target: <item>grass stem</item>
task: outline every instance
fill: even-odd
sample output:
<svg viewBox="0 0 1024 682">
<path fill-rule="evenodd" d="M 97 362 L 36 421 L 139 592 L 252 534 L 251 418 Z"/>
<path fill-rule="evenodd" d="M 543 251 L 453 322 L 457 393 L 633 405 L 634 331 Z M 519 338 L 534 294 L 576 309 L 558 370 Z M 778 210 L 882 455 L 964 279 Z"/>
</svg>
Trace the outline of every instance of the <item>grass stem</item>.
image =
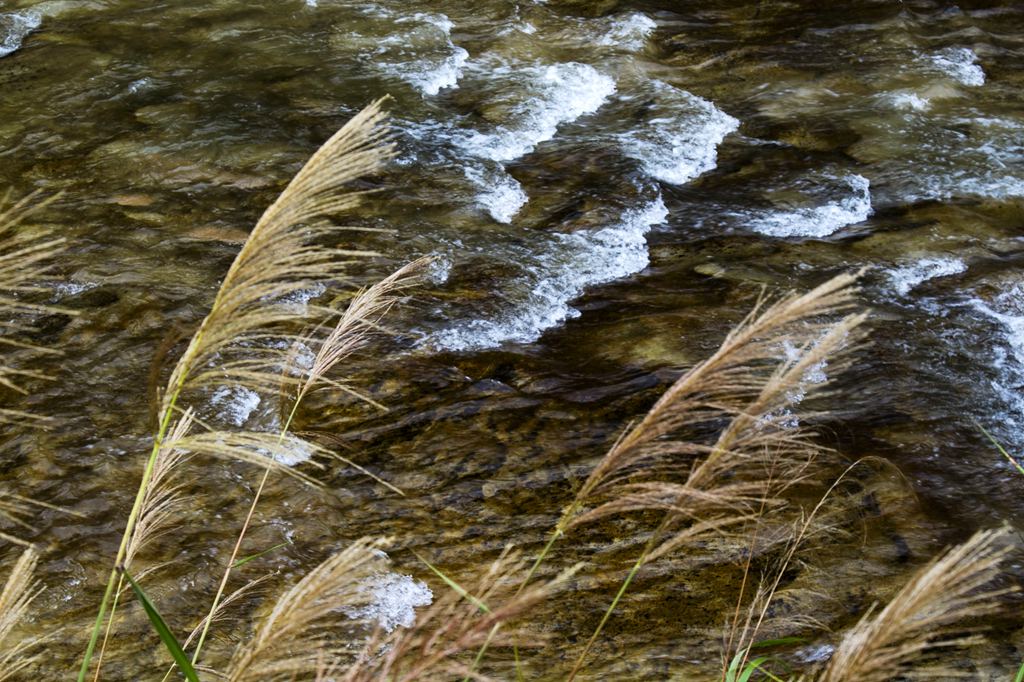
<svg viewBox="0 0 1024 682">
<path fill-rule="evenodd" d="M 77 678 L 77 682 L 85 682 L 99 636 L 104 624 L 108 605 L 118 583 L 120 575 L 117 567 L 122 564 L 133 531 L 145 497 L 155 464 L 170 423 L 179 394 L 185 378 L 183 372 L 162 417 L 156 439 L 144 469 L 143 474 L 116 556 L 91 632 L 90 637 Z M 203 333 L 201 328 L 197 334 Z"/>
<path fill-rule="evenodd" d="M 202 648 L 229 579 L 236 562 L 237 557 L 257 506 L 270 474 L 272 467 L 269 463 L 264 470 L 241 530 L 234 545 L 216 594 L 204 624 L 191 660 L 194 666 L 197 662 Z M 299 404 L 304 396 L 305 392 L 300 392 L 293 404 L 290 412 L 278 436 L 278 444 L 282 443 L 295 417 Z"/>
</svg>

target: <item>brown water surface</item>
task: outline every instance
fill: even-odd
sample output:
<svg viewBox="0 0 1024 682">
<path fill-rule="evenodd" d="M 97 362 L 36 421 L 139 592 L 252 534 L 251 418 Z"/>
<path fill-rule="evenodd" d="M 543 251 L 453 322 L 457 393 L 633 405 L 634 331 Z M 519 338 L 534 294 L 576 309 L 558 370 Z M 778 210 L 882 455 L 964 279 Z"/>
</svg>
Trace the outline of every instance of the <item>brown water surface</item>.
<svg viewBox="0 0 1024 682">
<path fill-rule="evenodd" d="M 273 1 L 14 1 L 0 5 L 0 68 L 0 188 L 65 193 L 44 216 L 71 244 L 51 285 L 53 302 L 78 313 L 40 318 L 34 340 L 65 352 L 42 367 L 54 377 L 11 405 L 55 418 L 52 430 L 9 429 L 3 436 L 2 481 L 7 488 L 78 513 L 41 512 L 28 538 L 42 547 L 39 629 L 67 624 L 35 679 L 67 680 L 76 669 L 151 439 L 151 365 L 165 338 L 198 324 L 247 231 L 313 150 L 366 102 L 389 93 L 401 152 L 354 223 L 394 231 L 356 234 L 354 245 L 383 253 L 352 272 L 355 282 L 370 282 L 420 254 L 438 257 L 432 279 L 391 318 L 397 335 L 351 366 L 351 380 L 390 412 L 334 396 L 309 404 L 300 426 L 333 435 L 349 456 L 409 493 L 400 499 L 351 470 L 332 471 L 320 493 L 277 479 L 260 510 L 249 548 L 292 544 L 246 565 L 246 576 L 276 570 L 286 582 L 362 535 L 392 535 L 395 571 L 430 581 L 412 551 L 465 578 L 509 543 L 534 553 L 597 458 L 686 366 L 709 355 L 767 288 L 805 290 L 834 274 L 867 266 L 863 299 L 872 308 L 871 345 L 820 406 L 838 467 L 860 456 L 880 456 L 903 470 L 906 485 L 884 471 L 865 475 L 852 539 L 827 543 L 791 583 L 818 596 L 788 604 L 840 633 L 942 547 L 984 527 L 1021 523 L 1024 481 L 978 432 L 977 420 L 1014 452 L 1024 448 L 1024 99 L 1024 7 L 1014 2 L 656 2 Z M 588 674 L 595 679 L 707 679 L 718 671 L 723 626 L 735 600 L 741 565 L 685 552 L 646 571 L 597 645 Z M 174 562 L 148 580 L 164 614 L 184 631 L 203 613 L 258 476 L 253 469 L 210 461 L 196 468 L 191 486 L 198 500 L 154 559 Z M 643 537 L 625 523 L 567 540 L 547 571 L 585 559 L 597 567 L 533 618 L 553 641 L 526 661 L 531 677 L 558 679 L 592 630 Z M 135 613 L 123 625 L 104 667 L 106 680 L 161 679 L 166 656 Z M 1019 618 L 999 619 L 997 641 L 954 661 L 973 677 L 998 679 L 1023 657 Z M 227 394 L 200 407 L 204 419 L 259 428 L 273 410 L 269 396 L 248 411 L 244 394 Z M 807 642 L 788 651 L 795 663 L 826 655 L 838 634 L 797 627 Z M 246 631 L 242 624 L 223 631 L 211 650 L 223 656 Z"/>
</svg>

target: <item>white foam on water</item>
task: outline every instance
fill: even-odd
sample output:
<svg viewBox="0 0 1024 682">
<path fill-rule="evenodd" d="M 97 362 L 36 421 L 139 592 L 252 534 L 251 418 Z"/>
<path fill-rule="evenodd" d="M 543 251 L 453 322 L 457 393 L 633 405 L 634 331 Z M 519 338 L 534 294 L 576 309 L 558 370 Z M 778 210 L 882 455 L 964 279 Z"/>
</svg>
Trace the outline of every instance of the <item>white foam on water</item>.
<svg viewBox="0 0 1024 682">
<path fill-rule="evenodd" d="M 786 238 L 799 237 L 824 237 L 832 234 L 846 226 L 862 222 L 871 215 L 872 209 L 868 178 L 858 175 L 847 175 L 842 178 L 843 182 L 849 186 L 850 194 L 838 200 L 828 202 L 821 206 L 801 208 L 791 210 L 770 212 L 754 218 L 749 224 L 750 229 L 769 236 Z"/>
<path fill-rule="evenodd" d="M 37 11 L 29 10 L 28 11 L 0 13 L 0 58 L 10 54 L 20 48 L 25 37 L 42 24 L 42 14 Z"/>
<path fill-rule="evenodd" d="M 454 24 L 447 15 L 440 13 L 434 14 L 430 13 L 419 12 L 396 19 L 396 23 L 426 23 L 434 26 L 446 35 L 450 35 L 451 30 L 454 28 Z"/>
<path fill-rule="evenodd" d="M 310 301 L 324 294 L 326 290 L 326 285 L 320 281 L 311 286 L 293 291 L 279 299 L 280 303 L 286 304 L 294 310 L 294 314 L 298 316 L 304 316 L 308 305 Z"/>
<path fill-rule="evenodd" d="M 314 365 L 316 361 L 316 354 L 307 344 L 297 341 L 290 343 L 284 342 L 271 345 L 287 352 L 287 366 L 283 369 L 293 376 L 306 376 L 308 372 Z M 273 415 L 274 429 L 267 430 L 275 430 L 281 428 L 276 414 Z"/>
<path fill-rule="evenodd" d="M 135 94 L 150 89 L 153 84 L 152 78 L 144 77 L 131 82 L 126 89 L 129 94 Z"/>
<path fill-rule="evenodd" d="M 52 300 L 58 300 L 81 293 L 99 286 L 99 283 L 87 282 L 75 282 L 70 281 L 58 283 L 53 287 L 54 297 Z"/>
<path fill-rule="evenodd" d="M 641 271 L 650 263 L 646 235 L 654 225 L 663 223 L 669 213 L 660 195 L 655 200 L 643 206 L 625 211 L 615 224 L 595 231 L 583 231 L 557 235 L 558 248 L 536 258 L 529 281 L 522 283 L 528 293 L 515 309 L 497 318 L 469 320 L 437 332 L 427 340 L 426 345 L 441 350 L 465 351 L 496 347 L 508 342 L 529 343 L 537 340 L 544 331 L 580 314 L 570 303 L 590 287 L 615 280 Z"/>
<path fill-rule="evenodd" d="M 985 81 L 985 74 L 981 66 L 976 63 L 978 58 L 972 49 L 962 47 L 948 48 L 927 56 L 928 60 L 942 72 L 964 85 L 975 87 L 983 85 Z"/>
<path fill-rule="evenodd" d="M 400 70 L 404 72 L 405 79 L 425 96 L 436 96 L 442 89 L 456 88 L 470 54 L 463 48 L 454 44 L 451 39 L 451 31 L 455 24 L 444 14 L 417 13 L 410 16 L 398 19 L 396 23 L 417 22 L 421 27 L 429 26 L 439 33 L 444 44 L 445 55 L 441 57 L 425 57 L 399 66 Z"/>
<path fill-rule="evenodd" d="M 456 142 L 471 155 L 496 161 L 510 161 L 531 152 L 537 145 L 554 137 L 559 127 L 597 110 L 616 90 L 615 81 L 609 76 L 586 64 L 570 62 L 551 65 L 515 66 L 498 66 L 491 73 L 498 77 L 511 75 L 527 85 L 527 96 L 510 107 L 510 122 L 498 126 L 491 132 L 470 131 L 457 136 Z"/>
<path fill-rule="evenodd" d="M 902 136 L 926 140 L 912 149 L 901 150 L 902 154 L 899 182 L 906 186 L 899 198 L 904 201 L 945 200 L 956 197 L 983 197 L 1001 200 L 1024 197 L 1024 125 L 1012 118 L 971 115 L 952 118 L 917 117 L 900 136 L 882 138 L 898 148 L 902 143 Z"/>
<path fill-rule="evenodd" d="M 308 461 L 313 457 L 314 447 L 308 442 L 296 436 L 288 435 L 282 442 L 280 447 L 272 453 L 264 451 L 261 451 L 265 456 L 272 455 L 273 459 L 282 465 L 292 467 Z"/>
<path fill-rule="evenodd" d="M 431 254 L 432 258 L 425 275 L 426 279 L 433 284 L 438 285 L 444 284 L 449 278 L 453 264 L 452 260 L 449 256 L 435 253 Z"/>
<path fill-rule="evenodd" d="M 803 647 L 795 652 L 797 658 L 806 663 L 820 663 L 829 660 L 835 651 L 835 646 L 828 644 L 820 644 Z"/>
<path fill-rule="evenodd" d="M 929 99 L 921 97 L 917 93 L 910 91 L 899 91 L 888 93 L 884 98 L 895 108 L 899 109 L 917 111 L 927 111 L 931 106 Z"/>
<path fill-rule="evenodd" d="M 1024 283 L 1017 283 L 999 294 L 990 302 L 977 299 L 970 300 L 969 305 L 995 321 L 1001 326 L 1004 345 L 993 346 L 991 358 L 992 366 L 997 370 L 997 378 L 991 381 L 992 388 L 999 397 L 1016 415 L 1018 425 L 1024 416 L 1024 395 L 1019 389 L 1024 380 Z"/>
<path fill-rule="evenodd" d="M 454 44 L 451 38 L 453 23 L 445 14 L 420 12 L 396 17 L 394 12 L 382 7 L 369 6 L 361 8 L 362 13 L 381 19 L 393 30 L 389 34 L 375 37 L 354 35 L 362 46 L 363 57 L 370 57 L 384 71 L 413 86 L 424 96 L 436 96 L 442 89 L 457 88 L 470 54 L 463 48 Z"/>
<path fill-rule="evenodd" d="M 291 467 L 309 461 L 313 456 L 316 449 L 314 445 L 296 436 L 289 434 L 272 448 L 266 448 L 250 446 L 255 454 L 272 459 L 282 465 Z M 268 426 L 267 433 L 280 432 L 281 426 L 277 418 L 272 418 Z"/>
<path fill-rule="evenodd" d="M 1015 358 L 1020 364 L 1024 365 L 1024 284 L 1017 284 L 999 294 L 991 303 L 976 299 L 972 301 L 972 305 L 977 309 L 1003 325 L 1005 338 L 1009 345 Z"/>
<path fill-rule="evenodd" d="M 467 178 L 484 190 L 475 196 L 476 202 L 487 211 L 494 220 L 498 222 L 508 224 L 526 203 L 530 200 L 519 182 L 500 167 L 489 169 L 467 165 L 464 171 Z"/>
<path fill-rule="evenodd" d="M 657 27 L 657 23 L 645 14 L 637 12 L 633 12 L 622 17 L 613 17 L 611 26 L 597 41 L 599 45 L 613 46 L 633 51 L 643 49 L 650 35 Z"/>
<path fill-rule="evenodd" d="M 431 71 L 426 72 L 411 82 L 416 86 L 426 95 L 436 95 L 443 89 L 456 87 L 465 65 L 469 57 L 469 53 L 464 48 L 450 44 L 451 54 L 445 58 Z"/>
<path fill-rule="evenodd" d="M 639 161 L 644 172 L 656 179 L 672 184 L 682 184 L 714 168 L 717 162 L 717 149 L 727 135 L 739 128 L 739 121 L 718 109 L 710 102 L 661 81 L 652 81 L 649 86 L 653 88 L 656 102 L 650 109 L 651 114 L 646 122 L 619 136 L 624 153 L 629 157 Z"/>
<path fill-rule="evenodd" d="M 1024 197 L 1024 178 L 991 176 L 983 178 L 969 178 L 961 181 L 958 188 L 960 193 L 998 199 L 1006 199 Z M 949 191 L 940 193 L 947 197 L 954 193 Z"/>
<path fill-rule="evenodd" d="M 828 380 L 825 370 L 827 366 L 827 361 L 823 360 L 807 368 L 802 379 L 801 385 L 789 395 L 790 403 L 799 404 L 806 396 L 806 386 L 821 384 Z M 805 350 L 794 345 L 786 339 L 783 343 L 783 350 L 788 363 L 796 363 L 803 357 L 804 353 L 816 347 L 817 343 Z"/>
<path fill-rule="evenodd" d="M 901 296 L 905 296 L 917 286 L 929 280 L 962 273 L 967 270 L 967 265 L 962 259 L 951 257 L 931 257 L 921 259 L 909 264 L 900 266 L 889 271 L 888 276 L 894 290 Z"/>
<path fill-rule="evenodd" d="M 215 390 L 210 399 L 211 405 L 220 410 L 221 416 L 227 421 L 234 425 L 239 427 L 246 423 L 254 411 L 259 407 L 261 399 L 258 393 L 242 386 L 222 386 Z"/>
<path fill-rule="evenodd" d="M 342 609 L 349 618 L 370 619 L 375 620 L 384 631 L 390 633 L 397 627 L 409 628 L 414 625 L 416 616 L 415 608 L 428 606 L 432 603 L 434 594 L 426 584 L 409 576 L 396 573 L 381 573 L 363 580 L 357 589 L 361 592 L 369 596 L 369 603 L 360 607 L 347 606 Z"/>
<path fill-rule="evenodd" d="M 807 395 L 809 387 L 822 384 L 828 381 L 826 370 L 829 364 L 824 359 L 806 368 L 799 384 L 786 393 L 786 406 L 764 416 L 759 420 L 759 424 L 766 426 L 770 424 L 778 425 L 786 429 L 795 429 L 799 427 L 799 419 L 791 408 L 796 406 L 803 402 Z M 813 349 L 817 343 L 806 349 L 794 345 L 786 339 L 783 343 L 782 349 L 786 365 L 793 365 L 799 362 L 805 353 Z"/>
</svg>

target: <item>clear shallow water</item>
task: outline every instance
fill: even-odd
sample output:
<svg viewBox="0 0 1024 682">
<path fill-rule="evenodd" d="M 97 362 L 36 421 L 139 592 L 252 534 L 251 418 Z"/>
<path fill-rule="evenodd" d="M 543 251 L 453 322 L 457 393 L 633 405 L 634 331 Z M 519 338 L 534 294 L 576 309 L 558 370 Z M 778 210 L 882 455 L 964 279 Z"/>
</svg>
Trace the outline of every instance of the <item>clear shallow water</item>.
<svg viewBox="0 0 1024 682">
<path fill-rule="evenodd" d="M 407 549 L 416 547 L 455 572 L 467 570 L 511 541 L 528 548 L 543 539 L 578 479 L 629 419 L 645 410 L 680 367 L 706 356 L 755 300 L 761 286 L 807 288 L 834 272 L 868 266 L 864 301 L 875 309 L 871 347 L 830 408 L 843 413 L 834 441 L 845 456 L 882 455 L 904 469 L 920 499 L 871 522 L 870 541 L 855 553 L 828 558 L 838 603 L 818 616 L 841 628 L 848 605 L 885 597 L 911 564 L 975 529 L 1021 518 L 1021 480 L 976 431 L 976 419 L 1012 449 L 1024 450 L 1024 278 L 1021 267 L 1024 12 L 1012 3 L 864 2 L 837 9 L 715 1 L 685 10 L 666 2 L 550 3 L 320 2 L 247 3 L 19 2 L 0 6 L 0 186 L 66 192 L 47 217 L 74 245 L 53 284 L 53 302 L 77 309 L 78 317 L 43 320 L 37 339 L 67 350 L 56 378 L 21 405 L 61 420 L 54 432 L 6 434 L 4 478 L 20 492 L 77 510 L 84 518 L 42 513 L 34 539 L 50 548 L 42 564 L 47 618 L 87 621 L 135 488 L 150 418 L 148 380 L 153 353 L 170 334 L 199 320 L 246 231 L 313 149 L 368 100 L 389 93 L 401 154 L 358 223 L 397 231 L 361 242 L 386 254 L 354 275 L 367 281 L 420 254 L 440 256 L 434 279 L 393 320 L 402 339 L 353 369 L 358 384 L 393 410 L 384 417 L 358 405 L 320 403 L 303 419 L 352 447 L 359 461 L 411 493 L 395 500 L 351 472 L 338 471 L 326 496 L 279 483 L 264 509 L 253 546 L 294 545 L 258 566 L 298 571 L 360 534 L 394 534 L 396 571 L 427 578 Z M 707 671 L 717 664 L 718 629 L 730 602 L 729 571 L 672 584 L 666 568 L 647 579 L 600 651 L 608 675 Z M 190 601 L 206 593 L 249 493 L 252 471 L 215 465 L 194 485 L 206 504 L 190 513 L 176 545 L 205 548 L 159 578 L 167 609 L 187 620 Z M 228 424 L 267 425 L 274 406 L 247 395 L 213 395 L 203 417 Z M 574 597 L 575 614 L 554 614 L 551 628 L 568 641 L 585 635 L 605 602 L 602 593 L 582 587 Z M 67 634 L 67 660 L 54 660 L 53 679 L 65 679 L 83 637 Z M 110 679 L 135 679 L 127 656 L 109 661 Z M 540 660 L 557 671 L 568 647 Z M 1007 649 L 978 663 L 1021 658 Z"/>
</svg>

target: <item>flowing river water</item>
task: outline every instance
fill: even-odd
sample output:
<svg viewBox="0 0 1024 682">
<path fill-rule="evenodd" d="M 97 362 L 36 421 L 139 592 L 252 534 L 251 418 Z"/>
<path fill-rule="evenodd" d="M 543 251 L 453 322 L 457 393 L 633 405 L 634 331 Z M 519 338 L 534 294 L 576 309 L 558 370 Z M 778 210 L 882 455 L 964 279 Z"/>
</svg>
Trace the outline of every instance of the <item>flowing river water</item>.
<svg viewBox="0 0 1024 682">
<path fill-rule="evenodd" d="M 292 544 L 252 564 L 291 578 L 359 535 L 391 535 L 395 572 L 380 588 L 395 623 L 431 598 L 412 548 L 461 577 L 511 543 L 535 552 L 581 478 L 631 419 L 641 414 L 682 368 L 706 357 L 767 288 L 805 290 L 839 272 L 867 267 L 862 298 L 872 310 L 870 345 L 822 408 L 836 413 L 829 441 L 845 457 L 880 456 L 903 470 L 906 487 L 867 516 L 856 551 L 819 556 L 829 587 L 811 617 L 840 630 L 935 552 L 979 529 L 1024 519 L 1024 480 L 978 431 L 981 424 L 1012 451 L 1024 451 L 1024 12 L 1020 3 L 863 0 L 847 3 L 631 0 L 565 1 L 318 0 L 253 3 L 231 1 L 9 0 L 0 5 L 0 188 L 65 193 L 44 217 L 71 245 L 52 282 L 52 302 L 78 312 L 43 319 L 34 338 L 65 353 L 43 368 L 55 377 L 17 405 L 54 418 L 57 427 L 5 433 L 2 477 L 15 491 L 79 513 L 41 512 L 30 539 L 44 547 L 39 622 L 73 624 L 47 655 L 48 679 L 67 679 L 75 667 L 149 447 L 152 358 L 173 329 L 189 329 L 202 317 L 248 229 L 314 149 L 365 103 L 388 93 L 399 153 L 354 224 L 393 231 L 358 233 L 357 245 L 383 253 L 352 272 L 356 282 L 372 281 L 418 255 L 436 256 L 430 279 L 391 319 L 398 336 L 352 367 L 352 383 L 391 409 L 386 415 L 358 403 L 318 403 L 306 426 L 331 433 L 352 458 L 408 492 L 399 499 L 352 471 L 334 471 L 325 493 L 278 481 L 259 515 L 253 547 Z M 722 626 L 735 597 L 735 573 L 693 570 L 681 581 L 670 566 L 646 575 L 598 645 L 588 674 L 605 678 L 703 679 L 718 667 Z M 202 500 L 175 529 L 176 561 L 151 579 L 166 612 L 196 619 L 254 486 L 253 469 L 213 462 L 190 484 Z M 581 585 L 537 616 L 554 639 L 531 671 L 540 678 L 561 675 L 607 603 L 607 592 Z M 1004 674 L 1021 656 L 1020 621 L 1011 618 L 963 669 L 979 679 Z M 258 428 L 272 410 L 258 395 L 227 389 L 212 395 L 205 419 Z M 128 640 L 104 666 L 109 679 L 161 679 L 160 649 Z M 636 543 L 605 539 L 573 548 L 575 558 L 595 560 Z M 795 657 L 825 657 L 835 636 L 814 630 Z"/>
</svg>

